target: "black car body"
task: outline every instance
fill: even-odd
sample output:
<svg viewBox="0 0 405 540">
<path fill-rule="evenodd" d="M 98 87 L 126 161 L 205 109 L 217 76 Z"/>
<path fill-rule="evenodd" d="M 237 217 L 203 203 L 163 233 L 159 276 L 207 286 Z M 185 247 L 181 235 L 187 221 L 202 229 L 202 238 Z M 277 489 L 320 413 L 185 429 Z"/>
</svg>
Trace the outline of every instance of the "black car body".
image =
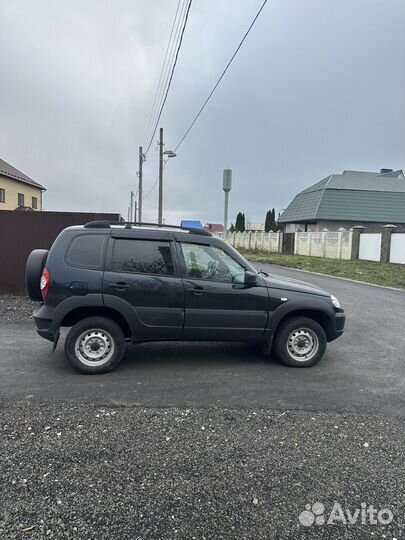
<svg viewBox="0 0 405 540">
<path fill-rule="evenodd" d="M 48 253 L 33 251 L 27 263 L 27 287 L 31 298 L 39 300 L 39 289 L 44 302 L 34 311 L 34 319 L 38 333 L 56 345 L 61 327 L 76 325 L 86 319 L 97 317 L 111 320 L 120 328 L 124 340 L 131 343 L 161 340 L 196 340 L 261 342 L 265 351 L 270 354 L 274 340 L 285 323 L 298 318 L 310 319 L 322 329 L 326 343 L 339 337 L 343 332 L 345 316 L 336 299 L 332 300 L 331 294 L 314 286 L 261 273 L 226 242 L 201 230 L 183 230 L 178 227 L 112 225 L 107 222 L 93 222 L 83 226 L 68 227 L 59 235 Z M 82 341 L 90 354 L 97 346 L 97 334 L 85 337 Z M 308 356 L 296 365 L 312 365 L 314 357 Z M 113 368 L 92 370 L 76 365 L 81 371 L 90 372 L 106 371 Z M 305 346 L 305 332 L 300 339 L 299 334 L 293 339 Z M 41 273 L 41 288 L 36 282 Z M 108 347 L 108 341 L 100 342 L 101 346 Z M 80 343 L 75 347 L 80 352 Z"/>
</svg>

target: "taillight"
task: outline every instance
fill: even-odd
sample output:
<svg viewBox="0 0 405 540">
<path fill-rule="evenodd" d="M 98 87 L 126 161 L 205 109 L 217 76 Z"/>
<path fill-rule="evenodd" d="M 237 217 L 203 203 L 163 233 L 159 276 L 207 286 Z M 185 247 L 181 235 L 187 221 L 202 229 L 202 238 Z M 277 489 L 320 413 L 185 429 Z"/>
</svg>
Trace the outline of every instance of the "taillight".
<svg viewBox="0 0 405 540">
<path fill-rule="evenodd" d="M 40 288 L 43 300 L 45 302 L 48 295 L 50 283 L 50 274 L 46 267 L 45 269 L 44 267 L 42 274 L 40 282 Z"/>
</svg>

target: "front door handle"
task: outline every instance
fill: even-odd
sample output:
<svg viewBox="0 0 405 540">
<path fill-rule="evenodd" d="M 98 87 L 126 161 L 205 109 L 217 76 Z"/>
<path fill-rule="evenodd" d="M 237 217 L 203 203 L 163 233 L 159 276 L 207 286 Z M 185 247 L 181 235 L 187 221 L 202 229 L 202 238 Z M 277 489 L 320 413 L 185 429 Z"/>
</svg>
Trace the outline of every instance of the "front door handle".
<svg viewBox="0 0 405 540">
<path fill-rule="evenodd" d="M 196 296 L 200 296 L 204 294 L 205 294 L 205 290 L 201 287 L 202 288 L 198 287 L 198 288 L 196 287 L 195 289 L 191 290 L 191 293 Z"/>
<path fill-rule="evenodd" d="M 187 290 L 192 294 L 196 296 L 200 296 L 204 294 L 205 293 L 205 289 L 200 285 L 198 285 L 192 282 L 187 281 L 185 282 Z"/>
</svg>

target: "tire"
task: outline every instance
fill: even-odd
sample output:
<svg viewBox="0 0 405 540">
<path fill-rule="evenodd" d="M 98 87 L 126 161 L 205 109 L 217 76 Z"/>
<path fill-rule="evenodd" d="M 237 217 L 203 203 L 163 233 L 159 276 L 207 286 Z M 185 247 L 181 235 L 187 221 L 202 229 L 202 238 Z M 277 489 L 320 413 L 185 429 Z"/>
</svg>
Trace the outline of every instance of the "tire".
<svg viewBox="0 0 405 540">
<path fill-rule="evenodd" d="M 80 372 L 86 374 L 99 374 L 108 372 L 114 369 L 120 362 L 125 351 L 125 338 L 122 330 L 114 321 L 105 317 L 95 316 L 83 319 L 75 324 L 69 332 L 65 342 L 65 354 L 70 364 Z"/>
<path fill-rule="evenodd" d="M 40 288 L 40 281 L 43 269 L 44 269 L 49 252 L 48 250 L 40 249 L 36 249 L 31 252 L 27 260 L 25 277 L 27 293 L 32 301 L 43 301 Z"/>
<path fill-rule="evenodd" d="M 314 365 L 319 362 L 325 353 L 327 342 L 325 331 L 319 323 L 308 317 L 301 316 L 288 319 L 282 324 L 277 331 L 275 338 L 273 349 L 278 359 L 284 364 L 291 367 L 309 367 Z"/>
</svg>

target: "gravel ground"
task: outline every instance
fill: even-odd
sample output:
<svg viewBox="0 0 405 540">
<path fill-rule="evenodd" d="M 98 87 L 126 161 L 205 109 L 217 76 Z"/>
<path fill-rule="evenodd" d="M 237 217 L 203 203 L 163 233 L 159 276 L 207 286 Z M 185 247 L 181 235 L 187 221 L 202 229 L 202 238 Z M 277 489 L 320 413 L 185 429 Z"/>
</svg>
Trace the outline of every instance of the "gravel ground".
<svg viewBox="0 0 405 540">
<path fill-rule="evenodd" d="M 7 323 L 20 323 L 32 320 L 32 314 L 38 303 L 32 302 L 28 297 L 20 296 L 0 296 L 0 321 Z"/>
<path fill-rule="evenodd" d="M 28 402 L 2 405 L 0 425 L 2 436 L 0 462 L 2 482 L 0 490 L 0 539 L 9 540 L 16 538 L 101 539 L 137 540 L 146 539 L 319 539 L 403 538 L 405 468 L 405 420 L 346 415 L 255 410 L 152 408 L 97 408 L 93 406 L 38 405 Z M 298 519 L 306 504 L 319 502 L 325 506 L 325 517 L 329 517 L 334 501 L 353 512 L 364 503 L 377 509 L 390 508 L 395 518 L 390 525 L 361 524 L 361 516 L 355 525 L 331 524 L 303 526 Z"/>
</svg>

